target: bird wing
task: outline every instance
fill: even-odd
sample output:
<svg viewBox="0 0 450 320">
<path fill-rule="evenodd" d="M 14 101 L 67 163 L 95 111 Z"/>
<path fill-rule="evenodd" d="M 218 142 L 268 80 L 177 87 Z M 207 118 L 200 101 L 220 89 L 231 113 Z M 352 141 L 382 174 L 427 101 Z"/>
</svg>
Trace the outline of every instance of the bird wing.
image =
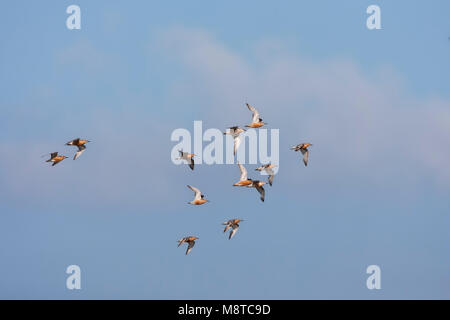
<svg viewBox="0 0 450 320">
<path fill-rule="evenodd" d="M 83 145 L 79 145 L 77 146 L 80 152 L 81 151 L 82 151 L 86 149 L 86 147 L 83 143 Z"/>
<path fill-rule="evenodd" d="M 81 138 L 75 138 L 77 139 L 72 139 L 74 140 L 67 142 L 69 143 L 73 143 L 71 144 L 77 145 L 79 143 L 80 139 Z"/>
<path fill-rule="evenodd" d="M 237 151 L 237 150 L 239 147 L 242 141 L 242 137 L 239 135 L 235 135 L 234 138 L 234 150 L 233 148 L 234 153 L 232 154 L 236 155 Z"/>
<path fill-rule="evenodd" d="M 185 238 L 181 238 L 183 239 L 178 240 L 178 246 L 176 247 L 178 247 L 185 242 Z"/>
<path fill-rule="evenodd" d="M 200 190 L 196 188 L 189 185 L 186 186 L 189 187 L 193 192 L 194 190 L 195 194 L 194 200 L 200 200 L 202 195 Z"/>
<path fill-rule="evenodd" d="M 272 169 L 272 168 L 266 166 L 265 170 L 266 172 L 269 176 L 268 181 L 270 186 L 272 186 L 275 173 L 274 172 Z"/>
<path fill-rule="evenodd" d="M 189 162 L 189 166 L 193 171 L 194 169 L 194 159 L 192 158 L 190 158 Z"/>
<path fill-rule="evenodd" d="M 233 136 L 234 138 L 235 134 L 235 130 L 237 129 L 237 126 L 233 127 L 231 127 L 227 128 L 227 129 L 224 133 L 225 135 L 228 134 Z"/>
<path fill-rule="evenodd" d="M 302 148 L 302 154 L 304 155 L 303 160 L 303 161 L 305 165 L 306 166 L 307 166 L 309 155 L 309 151 L 307 150 L 303 150 Z"/>
<path fill-rule="evenodd" d="M 195 244 L 195 242 L 196 241 L 192 240 L 188 242 L 188 246 L 186 251 L 186 255 L 191 251 Z"/>
<path fill-rule="evenodd" d="M 238 162 L 238 165 L 240 169 L 241 173 L 240 181 L 244 181 L 248 179 L 248 175 L 247 171 L 243 165 Z"/>
<path fill-rule="evenodd" d="M 262 187 L 258 186 L 256 187 L 257 191 L 261 194 L 260 200 L 264 202 L 265 196 L 265 189 L 261 186 Z"/>
<path fill-rule="evenodd" d="M 230 223 L 225 223 L 226 225 L 224 230 L 224 234 L 231 226 Z"/>
<path fill-rule="evenodd" d="M 232 135 L 236 134 L 236 130 L 238 129 L 238 126 L 232 126 L 234 127 L 230 127 L 229 130 L 230 134 Z"/>
<path fill-rule="evenodd" d="M 237 231 L 239 227 L 239 225 L 235 224 L 232 225 L 232 230 L 231 230 L 229 235 L 229 239 L 231 239 Z"/>
<path fill-rule="evenodd" d="M 270 186 L 272 186 L 274 177 L 273 173 L 272 175 L 269 175 L 268 181 Z"/>
<path fill-rule="evenodd" d="M 252 111 L 253 114 L 252 119 L 252 123 L 256 123 L 259 122 L 259 116 L 260 118 L 259 112 L 256 110 L 257 109 L 247 103 L 246 104 L 247 106 L 250 111 Z"/>
<path fill-rule="evenodd" d="M 55 158 L 58 154 L 58 152 L 52 152 L 50 155 L 51 159 Z"/>
<path fill-rule="evenodd" d="M 84 149 L 80 149 L 80 151 L 76 152 L 76 154 L 74 156 L 73 160 L 75 160 L 83 153 L 85 148 Z"/>
</svg>

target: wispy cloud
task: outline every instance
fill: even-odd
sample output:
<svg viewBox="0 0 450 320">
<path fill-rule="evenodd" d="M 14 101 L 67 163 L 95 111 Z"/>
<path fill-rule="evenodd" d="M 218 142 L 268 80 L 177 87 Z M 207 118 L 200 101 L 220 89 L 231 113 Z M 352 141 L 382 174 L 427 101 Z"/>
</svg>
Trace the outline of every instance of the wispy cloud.
<svg viewBox="0 0 450 320">
<path fill-rule="evenodd" d="M 450 181 L 450 148 L 450 101 L 436 97 L 425 99 L 416 97 L 407 87 L 407 82 L 392 70 L 381 68 L 376 75 L 367 76 L 356 63 L 350 61 L 306 59 L 276 41 L 267 40 L 255 42 L 254 51 L 245 54 L 221 41 L 206 30 L 177 27 L 159 32 L 150 45 L 182 71 L 167 90 L 177 96 L 149 102 L 147 95 L 137 96 L 125 90 L 119 105 L 113 108 L 100 105 L 85 107 L 82 114 L 73 113 L 75 120 L 64 118 L 63 125 L 53 127 L 66 135 L 63 141 L 54 137 L 48 142 L 26 136 L 11 143 L 3 141 L 0 149 L 1 187 L 3 197 L 20 201 L 26 198 L 29 203 L 45 203 L 54 198 L 67 199 L 75 194 L 85 203 L 129 204 L 142 205 L 156 200 L 169 201 L 173 186 L 180 184 L 176 176 L 179 172 L 170 161 L 170 151 L 174 144 L 170 140 L 170 132 L 179 127 L 178 111 L 184 108 L 179 101 L 195 107 L 196 116 L 186 119 L 192 109 L 183 113 L 183 121 L 191 124 L 195 120 L 204 120 L 207 126 L 219 128 L 237 124 L 243 125 L 250 121 L 250 113 L 245 106 L 246 99 L 257 107 L 271 128 L 280 128 L 280 169 L 275 182 L 290 192 L 293 186 L 306 185 L 313 190 L 330 191 L 338 184 L 342 186 L 366 183 L 388 188 L 419 189 L 424 181 L 448 188 Z M 62 51 L 59 63 L 68 63 L 74 59 L 87 68 L 109 67 L 122 62 L 95 48 L 93 44 L 79 43 Z M 69 158 L 55 168 L 48 168 L 39 157 L 46 152 L 59 151 L 70 156 L 74 151 L 62 144 L 79 134 L 77 128 L 88 138 L 94 140 L 80 159 L 74 162 Z M 289 150 L 289 146 L 302 142 L 312 142 L 310 166 L 304 171 L 299 155 Z M 46 112 L 52 113 L 58 102 L 39 111 L 39 119 L 43 119 Z M 227 176 L 218 170 L 217 178 L 225 180 Z M 25 117 L 22 126 L 34 120 L 29 117 Z M 42 185 L 61 185 L 61 188 L 46 188 Z M 156 111 L 165 105 L 166 112 Z"/>
<path fill-rule="evenodd" d="M 342 172 L 351 172 L 381 185 L 394 176 L 401 185 L 420 184 L 422 179 L 432 178 L 435 183 L 448 185 L 450 181 L 450 166 L 445 161 L 450 155 L 450 114 L 450 101 L 437 98 L 419 98 L 407 87 L 407 80 L 393 70 L 380 66 L 374 75 L 366 75 L 356 63 L 346 60 L 322 60 L 306 59 L 276 41 L 256 41 L 251 58 L 220 41 L 212 34 L 204 30 L 175 27 L 159 33 L 159 43 L 171 59 L 187 69 L 183 83 L 186 91 L 195 92 L 206 103 L 202 106 L 206 117 L 211 117 L 218 125 L 234 123 L 245 124 L 250 116 L 244 106 L 246 98 L 260 110 L 264 119 L 270 119 L 271 127 L 280 127 L 282 144 L 293 144 L 308 140 L 316 144 L 311 153 L 311 163 L 329 178 L 342 178 Z M 287 156 L 281 157 L 282 164 Z M 293 166 L 283 169 L 292 170 Z"/>
</svg>

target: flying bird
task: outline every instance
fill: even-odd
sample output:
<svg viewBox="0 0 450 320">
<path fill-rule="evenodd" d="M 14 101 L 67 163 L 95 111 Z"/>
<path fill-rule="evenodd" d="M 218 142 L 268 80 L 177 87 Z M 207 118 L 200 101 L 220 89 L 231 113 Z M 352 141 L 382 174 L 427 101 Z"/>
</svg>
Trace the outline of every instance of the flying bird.
<svg viewBox="0 0 450 320">
<path fill-rule="evenodd" d="M 250 111 L 252 111 L 253 114 L 252 119 L 252 123 L 248 125 L 246 125 L 246 127 L 257 128 L 264 126 L 266 124 L 260 116 L 258 111 L 252 106 L 247 103 L 246 104 L 247 106 Z"/>
<path fill-rule="evenodd" d="M 53 162 L 52 165 L 53 166 L 54 166 L 58 163 L 68 157 L 62 155 L 58 156 L 58 152 L 53 152 L 51 153 L 50 154 L 50 159 L 45 162 Z"/>
<path fill-rule="evenodd" d="M 255 169 L 256 170 L 262 172 L 260 171 L 265 171 L 269 176 L 268 181 L 270 185 L 271 186 L 272 186 L 275 173 L 274 172 L 272 169 L 277 166 L 270 163 L 268 164 L 266 164 Z"/>
<path fill-rule="evenodd" d="M 295 146 L 291 147 L 291 150 L 297 151 L 301 151 L 301 152 L 303 156 L 303 161 L 306 167 L 307 165 L 309 156 L 309 152 L 308 147 L 313 145 L 309 143 L 303 143 Z"/>
<path fill-rule="evenodd" d="M 252 179 L 249 179 L 248 177 L 248 173 L 244 166 L 238 162 L 237 163 L 241 172 L 240 180 L 232 186 L 248 186 L 252 184 Z"/>
<path fill-rule="evenodd" d="M 193 157 L 196 155 L 192 153 L 183 152 L 183 150 L 179 150 L 180 156 L 175 160 L 186 160 L 189 166 L 193 171 L 194 169 L 194 161 Z"/>
<path fill-rule="evenodd" d="M 267 183 L 263 181 L 253 180 L 251 185 L 249 185 L 246 187 L 255 188 L 260 194 L 260 198 L 262 202 L 264 202 L 265 196 L 265 190 L 263 187 L 264 183 L 265 184 Z"/>
<path fill-rule="evenodd" d="M 191 189 L 195 193 L 194 200 L 187 203 L 195 205 L 201 205 L 209 201 L 205 199 L 204 200 L 204 196 L 199 189 L 196 188 L 189 185 L 186 186 Z"/>
<path fill-rule="evenodd" d="M 237 126 L 235 126 L 228 128 L 228 129 L 225 133 L 224 131 L 224 135 L 228 134 L 232 136 L 234 140 L 233 156 L 234 155 L 236 155 L 238 149 L 242 141 L 242 137 L 239 135 L 242 133 L 246 131 L 246 130 Z"/>
<path fill-rule="evenodd" d="M 199 239 L 198 237 L 194 236 L 187 236 L 189 237 L 185 237 L 179 240 L 178 241 L 178 248 L 181 244 L 186 243 L 188 243 L 188 246 L 185 255 L 186 255 L 191 251 L 195 244 L 195 240 Z"/>
<path fill-rule="evenodd" d="M 79 138 L 78 138 L 76 139 L 75 139 L 66 143 L 66 145 L 71 146 L 75 146 L 79 149 L 78 150 L 74 156 L 73 160 L 75 160 L 83 153 L 86 148 L 85 144 L 91 141 L 87 140 L 83 140 Z"/>
<path fill-rule="evenodd" d="M 232 219 L 225 222 L 222 224 L 225 225 L 224 234 L 228 229 L 232 228 L 232 229 L 229 234 L 229 239 L 231 239 L 237 231 L 239 227 L 239 222 L 244 221 L 243 219 Z"/>
<path fill-rule="evenodd" d="M 229 127 L 224 133 L 224 135 L 228 134 L 233 136 L 238 135 L 241 133 L 245 132 L 246 130 L 237 126 L 232 126 L 234 127 Z"/>
</svg>

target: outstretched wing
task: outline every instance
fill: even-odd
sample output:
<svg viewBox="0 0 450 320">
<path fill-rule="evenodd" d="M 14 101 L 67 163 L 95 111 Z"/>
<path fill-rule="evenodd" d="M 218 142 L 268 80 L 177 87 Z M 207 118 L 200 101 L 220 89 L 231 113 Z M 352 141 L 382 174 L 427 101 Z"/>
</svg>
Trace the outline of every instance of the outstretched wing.
<svg viewBox="0 0 450 320">
<path fill-rule="evenodd" d="M 289 149 L 296 151 L 302 150 L 300 149 L 302 145 L 303 144 L 300 144 L 298 145 L 293 146 Z"/>
<path fill-rule="evenodd" d="M 272 175 L 269 175 L 268 181 L 270 186 L 272 186 L 274 177 L 273 173 Z"/>
<path fill-rule="evenodd" d="M 253 114 L 252 119 L 252 123 L 256 123 L 260 121 L 259 120 L 260 116 L 258 111 L 252 106 L 247 103 L 246 104 L 247 106 L 250 111 L 252 111 Z"/>
<path fill-rule="evenodd" d="M 74 139 L 66 143 L 66 145 L 73 144 L 73 145 L 77 145 L 79 143 L 80 139 L 81 138 L 78 138 Z"/>
<path fill-rule="evenodd" d="M 187 255 L 192 249 L 194 247 L 195 243 L 195 241 L 191 240 L 193 241 L 189 241 L 188 243 L 188 247 L 185 254 Z"/>
<path fill-rule="evenodd" d="M 223 223 L 226 225 L 224 230 L 224 234 L 231 226 L 231 224 L 229 223 Z"/>
<path fill-rule="evenodd" d="M 58 154 L 58 152 L 52 152 L 50 155 L 51 159 L 55 158 Z"/>
<path fill-rule="evenodd" d="M 257 186 L 256 188 L 259 193 L 260 193 L 261 197 L 260 196 L 261 201 L 265 202 L 264 201 L 265 197 L 265 189 L 261 186 L 262 187 Z"/>
<path fill-rule="evenodd" d="M 193 171 L 194 169 L 194 159 L 191 157 L 189 161 L 189 166 Z"/>
<path fill-rule="evenodd" d="M 76 160 L 84 151 L 84 149 L 81 150 L 77 152 L 76 153 L 74 156 L 73 160 Z"/>
<path fill-rule="evenodd" d="M 76 152 L 76 154 L 74 156 L 73 160 L 75 160 L 83 153 L 86 148 L 86 146 L 84 145 L 78 145 L 78 150 L 80 151 Z"/>
<path fill-rule="evenodd" d="M 183 239 L 178 240 L 178 246 L 176 247 L 178 247 L 185 242 L 185 238 L 181 238 Z"/>
<path fill-rule="evenodd" d="M 234 138 L 234 145 L 233 154 L 236 155 L 238 149 L 242 141 L 242 137 L 239 135 L 235 135 Z"/>
<path fill-rule="evenodd" d="M 239 225 L 237 224 L 233 224 L 232 226 L 232 230 L 230 231 L 229 238 L 230 239 L 232 238 L 239 228 Z"/>
<path fill-rule="evenodd" d="M 302 149 L 301 151 L 304 157 L 303 156 L 303 161 L 305 165 L 306 166 L 307 166 L 309 155 L 309 150 L 306 150 Z"/>
<path fill-rule="evenodd" d="M 201 200 L 201 191 L 198 189 L 189 185 L 186 186 L 191 189 L 191 190 L 195 192 L 195 195 L 194 200 Z"/>
<path fill-rule="evenodd" d="M 247 171 L 243 165 L 238 162 L 238 165 L 240 169 L 241 173 L 240 181 L 244 181 L 248 179 L 248 175 Z"/>
<path fill-rule="evenodd" d="M 238 126 L 232 126 L 234 127 L 229 127 L 227 131 L 223 134 L 229 134 L 233 136 L 233 138 L 236 134 L 236 130 L 238 129 Z"/>
</svg>

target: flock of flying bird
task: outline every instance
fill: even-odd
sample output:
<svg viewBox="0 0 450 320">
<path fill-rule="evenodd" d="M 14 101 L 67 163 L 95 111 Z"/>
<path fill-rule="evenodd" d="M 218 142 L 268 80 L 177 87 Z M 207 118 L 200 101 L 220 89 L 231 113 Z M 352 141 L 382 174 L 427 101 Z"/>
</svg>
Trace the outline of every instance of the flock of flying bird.
<svg viewBox="0 0 450 320">
<path fill-rule="evenodd" d="M 265 181 L 255 180 L 248 178 L 248 173 L 244 166 L 237 161 L 241 173 L 240 180 L 232 186 L 254 188 L 259 192 L 261 201 L 264 202 L 265 196 L 265 190 L 263 186 L 267 183 Z M 242 138 L 241 133 L 245 132 L 246 130 L 237 126 L 232 126 L 223 134 L 232 136 L 234 140 L 233 154 L 236 155 L 238 149 L 241 143 Z M 254 128 L 259 128 L 268 124 L 260 118 L 259 112 L 252 106 L 247 103 L 246 105 L 253 115 L 251 124 L 246 125 L 245 127 Z M 231 219 L 223 223 L 225 226 L 224 233 L 231 229 L 228 238 L 231 239 L 235 234 L 239 228 L 239 224 L 244 219 Z M 194 205 L 202 205 L 208 201 L 199 189 L 190 185 L 186 186 L 194 192 L 194 199 L 187 203 Z M 309 156 L 309 152 L 308 148 L 313 144 L 307 143 L 303 143 L 291 147 L 291 150 L 302 152 L 304 165 L 307 166 Z M 268 174 L 268 182 L 270 186 L 272 186 L 275 174 L 273 170 L 276 165 L 269 163 L 254 169 L 261 172 L 264 171 Z M 185 253 L 187 255 L 193 248 L 197 239 L 200 239 L 196 236 L 188 236 L 178 240 L 178 247 L 185 243 L 188 245 L 187 249 Z M 179 150 L 179 156 L 176 160 L 182 160 L 186 161 L 190 168 L 194 171 L 194 160 L 195 154 L 186 152 Z"/>
<path fill-rule="evenodd" d="M 254 188 L 259 192 L 261 201 L 265 201 L 265 188 L 264 190 L 265 181 L 255 180 L 248 178 L 248 173 L 243 165 L 237 162 L 241 173 L 240 179 L 232 186 Z M 241 143 L 242 138 L 241 133 L 245 132 L 246 130 L 237 126 L 232 126 L 223 134 L 232 136 L 234 140 L 233 154 L 236 155 L 238 149 Z M 252 106 L 247 103 L 246 105 L 253 115 L 251 124 L 244 126 L 251 128 L 259 128 L 267 124 L 260 117 L 259 112 Z M 75 160 L 84 152 L 86 148 L 85 144 L 91 141 L 78 138 L 65 143 L 68 146 L 76 146 L 78 150 L 72 159 Z M 227 221 L 222 224 L 225 225 L 224 233 L 231 229 L 228 238 L 229 239 L 233 238 L 239 227 L 239 223 L 244 220 L 235 218 Z M 208 201 L 199 189 L 190 185 L 186 186 L 194 192 L 194 199 L 188 203 L 194 205 L 202 205 Z M 291 150 L 302 152 L 304 165 L 307 166 L 308 162 L 309 152 L 308 148 L 313 144 L 307 143 L 303 143 L 291 147 Z M 275 174 L 273 169 L 276 165 L 269 163 L 254 169 L 261 172 L 264 171 L 268 174 L 268 184 L 272 186 Z M 195 240 L 200 239 L 195 236 L 188 236 L 178 240 L 178 247 L 184 243 L 188 244 L 186 255 L 191 251 L 195 244 Z M 194 158 L 195 154 L 185 152 L 179 150 L 180 154 L 177 160 L 185 160 L 191 169 L 194 170 Z M 50 159 L 45 162 L 52 162 L 52 167 L 68 157 L 62 155 L 58 155 L 58 152 L 51 152 Z"/>
<path fill-rule="evenodd" d="M 75 160 L 83 153 L 86 148 L 85 144 L 91 141 L 78 138 L 75 139 L 70 141 L 65 144 L 68 146 L 75 146 L 79 149 L 78 150 L 75 155 L 74 154 L 73 160 Z M 52 166 L 54 166 L 63 160 L 67 158 L 69 158 L 63 155 L 58 155 L 58 152 L 54 152 L 50 153 L 50 159 L 45 162 L 52 162 Z"/>
</svg>

